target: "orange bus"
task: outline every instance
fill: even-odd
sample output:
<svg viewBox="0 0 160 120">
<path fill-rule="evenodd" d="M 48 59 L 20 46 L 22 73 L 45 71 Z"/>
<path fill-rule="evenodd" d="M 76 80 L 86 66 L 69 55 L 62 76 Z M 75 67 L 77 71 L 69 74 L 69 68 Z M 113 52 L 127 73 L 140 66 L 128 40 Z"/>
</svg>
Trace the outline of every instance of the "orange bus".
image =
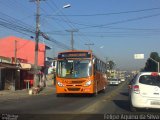
<svg viewBox="0 0 160 120">
<path fill-rule="evenodd" d="M 74 94 L 96 94 L 100 91 L 102 90 L 105 91 L 107 84 L 106 70 L 106 64 L 95 56 L 91 50 L 71 50 L 67 51 L 61 52 L 58 54 L 57 60 L 56 79 L 56 92 L 57 96 L 61 96 L 63 94 L 73 93 Z"/>
</svg>

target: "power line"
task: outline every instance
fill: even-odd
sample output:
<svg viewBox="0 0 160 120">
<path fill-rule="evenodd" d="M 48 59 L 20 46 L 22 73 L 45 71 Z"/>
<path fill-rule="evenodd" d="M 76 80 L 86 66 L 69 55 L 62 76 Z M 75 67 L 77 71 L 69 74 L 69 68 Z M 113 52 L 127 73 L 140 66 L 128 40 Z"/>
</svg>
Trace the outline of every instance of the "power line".
<svg viewBox="0 0 160 120">
<path fill-rule="evenodd" d="M 17 29 L 18 32 L 22 33 L 22 30 L 28 32 L 32 33 L 33 35 L 35 33 L 34 30 L 27 29 L 22 27 L 23 26 L 16 26 L 12 24 L 6 23 L 1 21 L 1 26 L 9 28 L 13 30 Z M 102 35 L 98 36 L 96 35 L 92 35 L 86 34 L 88 35 L 79 35 L 82 36 L 88 36 L 103 37 L 113 37 L 111 36 L 117 37 L 117 35 L 107 35 L 109 36 Z M 10 21 L 7 20 L 6 22 L 11 22 L 11 21 L 15 23 L 18 23 L 14 21 L 19 21 L 17 19 L 13 19 L 13 20 L 9 17 L 7 17 Z M 131 30 L 129 29 L 133 30 L 132 29 L 136 30 L 138 29 L 132 28 L 112 28 L 115 29 L 128 29 Z M 3 19 L 1 18 L 4 22 L 5 18 L 4 20 L 5 17 L 3 15 Z M 146 29 L 149 30 L 158 30 L 156 29 Z M 147 30 L 145 29 L 139 29 L 142 30 Z M 149 35 L 148 33 L 147 37 Z M 27 26 L 29 25 L 24 25 Z M 19 29 L 21 30 L 18 30 Z"/>
<path fill-rule="evenodd" d="M 79 17 L 79 16 L 82 17 L 89 17 L 94 16 L 92 17 L 97 16 L 102 16 L 111 15 L 124 14 L 132 13 L 143 12 L 148 11 L 159 10 L 160 8 L 160 7 L 155 7 L 157 8 L 152 8 L 137 10 L 126 11 L 118 12 L 107 13 L 93 14 L 88 14 L 74 15 L 54 15 L 57 16 L 66 16 Z M 49 16 L 53 16 L 51 15 L 46 15 Z"/>
<path fill-rule="evenodd" d="M 0 15 L 3 17 L 0 18 L 1 20 L 6 22 L 12 24 L 19 26 L 21 26 L 22 28 L 22 26 L 26 29 L 32 29 L 34 32 L 34 28 L 33 30 L 34 26 L 33 28 L 32 26 L 25 23 L 20 20 L 16 19 L 1 12 L 0 11 Z"/>
<path fill-rule="evenodd" d="M 65 20 L 66 21 L 71 21 L 62 13 L 64 12 L 60 11 L 61 14 L 65 16 L 60 17 L 62 18 L 61 19 Z M 74 28 L 78 29 L 72 24 L 68 24 L 71 22 L 66 22 L 66 24 L 72 29 L 76 29 Z M 55 1 L 51 1 L 52 4 L 58 9 L 57 5 L 53 2 Z"/>
<path fill-rule="evenodd" d="M 28 33 L 33 34 L 31 35 L 35 34 L 35 30 L 33 29 L 31 28 L 33 27 L 26 27 L 31 25 L 26 24 L 19 20 L 11 17 L 5 14 L 2 14 L 0 11 L 0 14 L 4 17 L 0 18 L 0 26 L 3 26 L 4 27 L 15 31 L 26 35 L 28 36 L 30 34 L 26 34 Z M 69 47 L 60 42 L 59 42 L 54 39 L 50 38 L 50 41 L 54 42 L 55 44 L 64 49 L 69 49 Z M 40 31 L 40 35 L 44 37 L 45 33 L 41 32 Z"/>
<path fill-rule="evenodd" d="M 72 23 L 66 16 L 61 16 L 61 18 L 64 22 L 65 21 L 66 24 L 70 27 L 72 28 L 70 29 L 79 29 L 73 24 Z M 58 8 L 56 4 L 52 1 L 50 2 L 57 8 Z M 63 15 L 65 14 L 61 11 L 59 12 Z M 81 33 L 80 31 L 78 34 Z M 84 45 L 83 43 L 82 45 Z M 83 40 L 83 39 L 82 38 L 82 40 Z M 77 40 L 77 42 L 78 42 L 78 41 Z M 80 44 L 81 44 L 81 43 L 80 42 Z"/>
<path fill-rule="evenodd" d="M 47 2 L 49 1 L 45 2 L 49 7 L 51 10 L 54 10 L 52 6 L 51 8 L 51 5 Z M 57 22 L 58 21 L 53 21 L 58 24 L 58 26 L 64 27 L 62 28 L 65 29 L 65 27 Z M 48 13 L 44 10 L 46 9 L 41 8 L 43 12 L 44 11 L 46 13 Z M 47 23 L 51 25 L 46 19 L 46 17 L 43 18 L 47 21 Z M 42 15 L 42 17 L 43 17 L 43 16 Z M 54 27 L 55 27 L 55 26 L 54 25 Z"/>
<path fill-rule="evenodd" d="M 64 48 L 68 49 L 70 47 L 66 46 L 65 47 L 65 43 L 64 46 L 63 44 Z M 48 4 L 51 9 L 52 9 L 52 8 L 50 4 L 46 2 L 47 6 Z M 55 8 L 59 8 L 56 6 L 56 4 L 53 5 L 57 7 Z M 41 9 L 46 12 L 42 7 Z M 59 44 L 57 42 L 56 40 L 56 44 Z M 63 26 L 62 26 L 63 28 L 65 27 Z"/>
<path fill-rule="evenodd" d="M 70 29 L 79 29 L 67 18 L 62 11 L 59 12 L 63 15 L 65 16 L 61 16 L 61 19 L 58 20 L 64 21 L 67 25 L 70 25 L 68 26 L 72 28 Z M 52 1 L 50 2 L 58 9 L 57 5 Z M 77 33 L 80 34 L 82 32 Z M 83 40 L 83 39 L 82 38 L 82 40 Z"/>
<path fill-rule="evenodd" d="M 75 22 L 71 22 L 70 20 L 70 23 L 78 25 L 84 26 L 86 27 L 80 28 L 79 29 L 93 28 L 95 27 L 104 28 L 109 28 L 108 24 L 109 25 L 113 25 L 123 23 L 134 21 L 137 21 L 138 20 L 150 18 L 159 16 L 160 14 L 159 12 L 158 14 L 154 14 L 146 16 L 138 17 L 124 20 L 118 21 L 113 22 L 101 25 L 91 25 L 78 22 L 79 23 Z M 52 18 L 54 19 L 62 22 L 66 22 L 68 21 L 61 20 L 57 18 Z M 113 29 L 115 28 L 110 28 Z M 108 27 L 105 27 L 106 26 Z"/>
<path fill-rule="evenodd" d="M 84 44 L 87 45 L 89 50 L 90 50 L 90 46 L 95 44 L 93 43 L 88 43 Z"/>
<path fill-rule="evenodd" d="M 123 20 L 110 23 L 100 25 L 96 25 L 88 27 L 78 28 L 81 29 L 94 28 L 98 27 L 102 28 L 106 28 L 110 26 L 107 25 L 113 25 L 123 23 L 134 21 L 145 19 L 159 16 L 160 14 L 159 12 L 158 14 L 154 14 L 146 16 L 145 16 L 134 18 Z"/>
<path fill-rule="evenodd" d="M 31 35 L 35 34 L 35 30 L 33 26 L 32 28 L 32 26 L 25 23 L 20 20 L 16 19 L 1 12 L 0 11 L 0 15 L 3 17 L 0 17 L 0 26 L 2 26 L 9 29 L 13 30 L 17 32 L 25 35 L 30 36 L 28 33 L 33 34 Z M 54 45 L 56 45 L 63 49 L 70 49 L 68 48 L 70 47 L 65 44 L 58 41 L 54 39 L 49 37 L 49 40 L 47 40 L 56 44 Z M 40 35 L 44 37 L 44 35 L 46 35 L 45 33 L 40 31 Z"/>
</svg>

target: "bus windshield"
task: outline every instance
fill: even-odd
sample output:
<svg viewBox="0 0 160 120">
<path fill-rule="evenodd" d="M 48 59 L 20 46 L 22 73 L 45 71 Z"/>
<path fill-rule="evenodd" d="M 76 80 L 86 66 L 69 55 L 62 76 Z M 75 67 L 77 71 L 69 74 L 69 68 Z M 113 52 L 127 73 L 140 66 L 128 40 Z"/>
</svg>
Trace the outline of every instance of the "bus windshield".
<svg viewBox="0 0 160 120">
<path fill-rule="evenodd" d="M 82 78 L 87 77 L 92 75 L 92 68 L 91 61 L 89 60 L 60 60 L 62 61 L 58 61 L 57 71 L 58 77 L 69 78 Z"/>
</svg>

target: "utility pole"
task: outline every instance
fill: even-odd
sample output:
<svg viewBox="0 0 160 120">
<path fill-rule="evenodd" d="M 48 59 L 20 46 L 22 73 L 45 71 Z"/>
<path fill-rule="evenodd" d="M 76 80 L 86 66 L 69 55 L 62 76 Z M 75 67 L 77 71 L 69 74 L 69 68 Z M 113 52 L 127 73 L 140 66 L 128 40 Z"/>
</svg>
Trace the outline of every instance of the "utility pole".
<svg viewBox="0 0 160 120">
<path fill-rule="evenodd" d="M 15 40 L 14 51 L 14 62 L 16 65 L 17 61 L 17 40 Z"/>
<path fill-rule="evenodd" d="M 84 44 L 87 45 L 90 51 L 90 46 L 95 44 L 93 43 L 88 43 Z"/>
<path fill-rule="evenodd" d="M 39 45 L 38 47 L 39 42 L 40 28 L 40 1 L 43 1 L 41 0 L 29 0 L 32 2 L 36 2 L 36 7 L 37 5 L 36 10 L 36 31 L 35 35 L 36 33 L 35 42 L 35 51 L 34 66 L 34 84 L 33 84 L 36 89 L 39 84 L 38 69 L 38 51 Z"/>
<path fill-rule="evenodd" d="M 71 50 L 74 50 L 74 43 L 73 34 L 74 32 L 78 32 L 78 30 L 77 29 L 74 29 L 70 30 L 66 30 L 67 32 L 71 32 Z"/>
</svg>

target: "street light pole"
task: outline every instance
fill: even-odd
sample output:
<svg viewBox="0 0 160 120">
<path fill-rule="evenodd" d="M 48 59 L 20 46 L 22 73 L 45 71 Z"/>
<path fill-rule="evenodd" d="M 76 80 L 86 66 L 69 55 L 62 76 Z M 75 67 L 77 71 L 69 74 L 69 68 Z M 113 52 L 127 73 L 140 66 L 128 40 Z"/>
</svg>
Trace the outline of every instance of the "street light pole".
<svg viewBox="0 0 160 120">
<path fill-rule="evenodd" d="M 149 59 L 150 59 L 156 63 L 157 63 L 157 71 L 159 74 L 159 62 L 150 57 Z"/>
</svg>

